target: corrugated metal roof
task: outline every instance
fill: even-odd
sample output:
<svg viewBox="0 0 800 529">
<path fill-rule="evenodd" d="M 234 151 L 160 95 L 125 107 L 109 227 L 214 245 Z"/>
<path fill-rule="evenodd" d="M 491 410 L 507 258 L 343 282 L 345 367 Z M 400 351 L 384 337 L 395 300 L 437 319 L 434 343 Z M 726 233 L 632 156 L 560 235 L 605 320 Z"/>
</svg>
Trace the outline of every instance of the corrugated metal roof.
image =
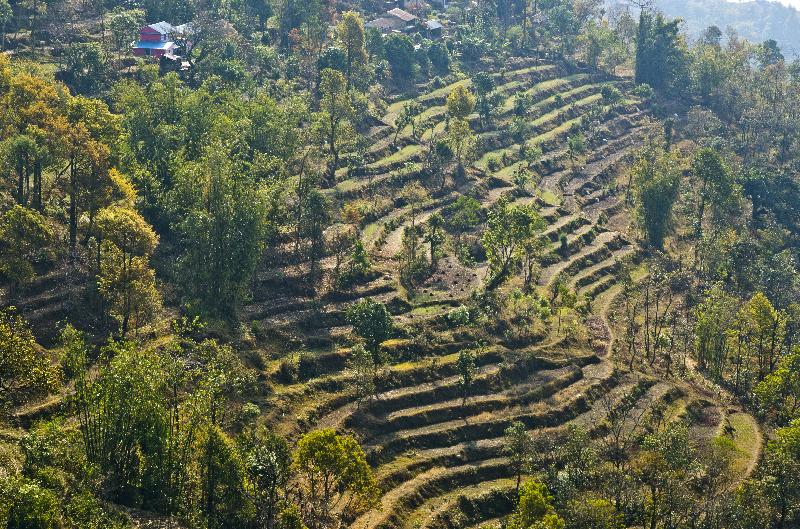
<svg viewBox="0 0 800 529">
<path fill-rule="evenodd" d="M 175 43 L 170 41 L 169 42 L 159 41 L 139 41 L 134 44 L 134 48 L 143 49 L 169 49 L 175 47 Z"/>
<path fill-rule="evenodd" d="M 395 23 L 393 20 L 383 17 L 368 22 L 364 25 L 367 27 L 374 28 L 387 28 L 391 29 Z"/>
<path fill-rule="evenodd" d="M 424 23 L 429 30 L 443 29 L 443 25 L 439 22 L 434 20 L 430 20 Z"/>
<path fill-rule="evenodd" d="M 165 21 L 162 21 L 157 23 L 151 24 L 148 27 L 154 30 L 163 35 L 173 32 L 176 29 L 172 25 Z"/>
<path fill-rule="evenodd" d="M 418 17 L 399 8 L 395 8 L 387 12 L 387 13 L 402 20 L 406 22 L 416 21 Z"/>
</svg>

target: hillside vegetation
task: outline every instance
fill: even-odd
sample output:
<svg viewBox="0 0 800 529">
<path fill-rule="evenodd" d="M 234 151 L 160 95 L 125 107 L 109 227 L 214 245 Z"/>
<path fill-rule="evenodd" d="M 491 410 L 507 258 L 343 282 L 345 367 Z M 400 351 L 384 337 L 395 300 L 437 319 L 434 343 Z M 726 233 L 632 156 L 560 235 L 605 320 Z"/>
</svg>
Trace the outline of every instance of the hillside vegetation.
<svg viewBox="0 0 800 529">
<path fill-rule="evenodd" d="M 9 53 L 0 54 L 0 523 L 9 528 L 148 527 L 306 529 L 623 529 L 788 529 L 800 523 L 800 281 L 798 270 L 800 70 L 772 40 L 757 45 L 711 28 L 689 47 L 677 22 L 647 7 L 638 15 L 602 12 L 599 1 L 454 2 L 445 12 L 430 6 L 397 31 L 378 32 L 368 20 L 395 16 L 371 2 L 330 3 L 302 1 L 83 5 L 69 2 L 2 4 Z M 135 56 L 128 45 L 144 25 L 161 19 L 190 24 L 175 34 L 179 58 Z M 427 18 L 444 23 L 442 36 L 420 23 Z"/>
</svg>

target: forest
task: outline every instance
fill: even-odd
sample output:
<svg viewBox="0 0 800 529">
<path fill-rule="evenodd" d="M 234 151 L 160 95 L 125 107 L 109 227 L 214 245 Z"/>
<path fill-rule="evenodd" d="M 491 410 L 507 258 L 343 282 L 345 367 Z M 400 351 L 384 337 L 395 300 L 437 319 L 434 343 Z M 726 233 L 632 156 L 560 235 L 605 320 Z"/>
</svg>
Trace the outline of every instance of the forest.
<svg viewBox="0 0 800 529">
<path fill-rule="evenodd" d="M 17 529 L 790 529 L 800 527 L 800 65 L 774 38 L 751 42 L 728 28 L 705 27 L 664 14 L 648 0 L 633 0 L 611 8 L 596 0 L 0 0 L 0 528 Z"/>
</svg>

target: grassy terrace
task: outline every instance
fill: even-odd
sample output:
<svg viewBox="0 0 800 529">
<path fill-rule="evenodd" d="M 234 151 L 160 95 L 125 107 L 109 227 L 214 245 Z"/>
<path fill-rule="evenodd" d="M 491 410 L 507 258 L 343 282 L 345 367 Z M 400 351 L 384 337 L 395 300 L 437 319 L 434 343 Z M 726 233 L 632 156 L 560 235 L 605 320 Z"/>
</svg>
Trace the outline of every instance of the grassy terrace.
<svg viewBox="0 0 800 529">
<path fill-rule="evenodd" d="M 533 435 L 559 437 L 571 425 L 580 426 L 596 437 L 604 434 L 608 399 L 616 404 L 638 387 L 636 410 L 647 417 L 656 406 L 665 406 L 670 421 L 685 418 L 695 399 L 691 392 L 670 382 L 625 372 L 613 359 L 614 328 L 608 320 L 622 289 L 618 277 L 624 263 L 637 257 L 637 247 L 615 223 L 598 220 L 622 215 L 619 197 L 600 194 L 614 179 L 620 163 L 642 133 L 640 101 L 630 97 L 613 112 L 602 103 L 602 83 L 592 83 L 588 74 L 559 75 L 559 67 L 535 65 L 494 76 L 503 99 L 487 129 L 477 132 L 490 152 L 480 152 L 466 181 L 425 203 L 417 220 L 420 225 L 460 194 L 474 189 L 483 211 L 505 194 L 515 203 L 537 203 L 548 224 L 543 236 L 548 245 L 542 257 L 539 293 L 547 297 L 553 280 L 560 275 L 579 296 L 587 295 L 593 312 L 608 329 L 608 335 L 598 342 L 568 341 L 556 331 L 556 315 L 551 318 L 548 334 L 518 349 L 492 337 L 487 348 L 475 348 L 473 339 L 444 341 L 440 345 L 388 365 L 379 379 L 378 398 L 359 404 L 349 384 L 353 375 L 349 370 L 324 372 L 302 383 L 273 385 L 284 428 L 332 427 L 354 433 L 363 444 L 383 494 L 379 507 L 358 517 L 351 526 L 360 529 L 444 529 L 489 527 L 511 512 L 514 481 L 503 450 L 503 432 L 513 421 L 522 421 Z M 408 220 L 408 206 L 391 207 L 363 228 L 361 236 L 380 271 L 391 276 L 392 290 L 376 298 L 386 302 L 400 297 L 407 302 L 395 315 L 400 325 L 423 322 L 440 329 L 446 313 L 467 299 L 471 288 L 456 290 L 454 280 L 439 286 L 427 286 L 412 298 L 397 282 L 394 258 Z M 423 146 L 412 138 L 410 125 L 399 132 L 400 149 L 391 149 L 393 132 L 382 131 L 374 146 L 375 158 L 367 167 L 371 175 L 342 179 L 334 190 L 341 195 L 374 192 L 393 198 L 406 182 L 419 179 Z M 736 412 L 726 417 L 735 431 L 736 471 L 747 473 L 759 453 L 760 435 L 751 416 Z M 444 132 L 445 98 L 455 87 L 471 85 L 466 77 L 413 99 L 424 107 L 418 119 L 431 125 L 421 139 Z M 565 138 L 574 127 L 580 127 L 588 109 L 600 106 L 599 125 L 585 132 L 588 144 L 594 146 L 583 164 L 573 171 L 566 159 Z M 520 193 L 511 182 L 515 170 L 525 161 L 518 161 L 520 146 L 542 145 L 546 158 L 538 165 L 542 187 Z M 515 98 L 524 96 L 532 98 L 529 114 L 530 133 L 514 145 L 501 133 L 511 121 Z M 460 394 L 458 365 L 461 349 L 475 349 L 477 371 L 467 400 Z M 713 440 L 722 426 L 723 414 L 711 406 L 705 421 L 692 425 L 692 435 L 703 442 Z M 481 282 L 486 265 L 481 262 L 463 269 L 472 281 Z M 385 121 L 392 124 L 407 100 L 390 105 Z M 410 345 L 401 339 L 388 344 L 393 351 Z M 633 272 L 636 281 L 645 276 L 647 269 L 640 265 Z M 502 161 L 495 172 L 489 170 L 490 160 Z M 590 207 L 580 208 L 583 200 L 593 199 Z M 566 237 L 566 252 L 561 249 L 560 237 Z"/>
</svg>

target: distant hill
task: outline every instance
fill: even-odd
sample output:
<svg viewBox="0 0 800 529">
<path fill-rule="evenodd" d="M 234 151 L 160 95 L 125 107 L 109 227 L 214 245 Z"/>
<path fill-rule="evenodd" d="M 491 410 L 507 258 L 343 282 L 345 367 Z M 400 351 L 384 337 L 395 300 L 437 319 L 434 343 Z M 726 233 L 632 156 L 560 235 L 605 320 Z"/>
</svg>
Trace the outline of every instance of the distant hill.
<svg viewBox="0 0 800 529">
<path fill-rule="evenodd" d="M 773 1 L 760 0 L 740 2 L 732 2 L 717 0 L 655 0 L 655 6 L 671 17 L 680 17 L 685 20 L 687 32 L 691 38 L 697 38 L 701 31 L 711 25 L 715 25 L 724 31 L 729 27 L 733 28 L 743 37 L 753 42 L 762 42 L 768 39 L 776 40 L 787 57 L 800 57 L 800 11 Z M 616 0 L 609 3 L 621 3 Z"/>
</svg>

